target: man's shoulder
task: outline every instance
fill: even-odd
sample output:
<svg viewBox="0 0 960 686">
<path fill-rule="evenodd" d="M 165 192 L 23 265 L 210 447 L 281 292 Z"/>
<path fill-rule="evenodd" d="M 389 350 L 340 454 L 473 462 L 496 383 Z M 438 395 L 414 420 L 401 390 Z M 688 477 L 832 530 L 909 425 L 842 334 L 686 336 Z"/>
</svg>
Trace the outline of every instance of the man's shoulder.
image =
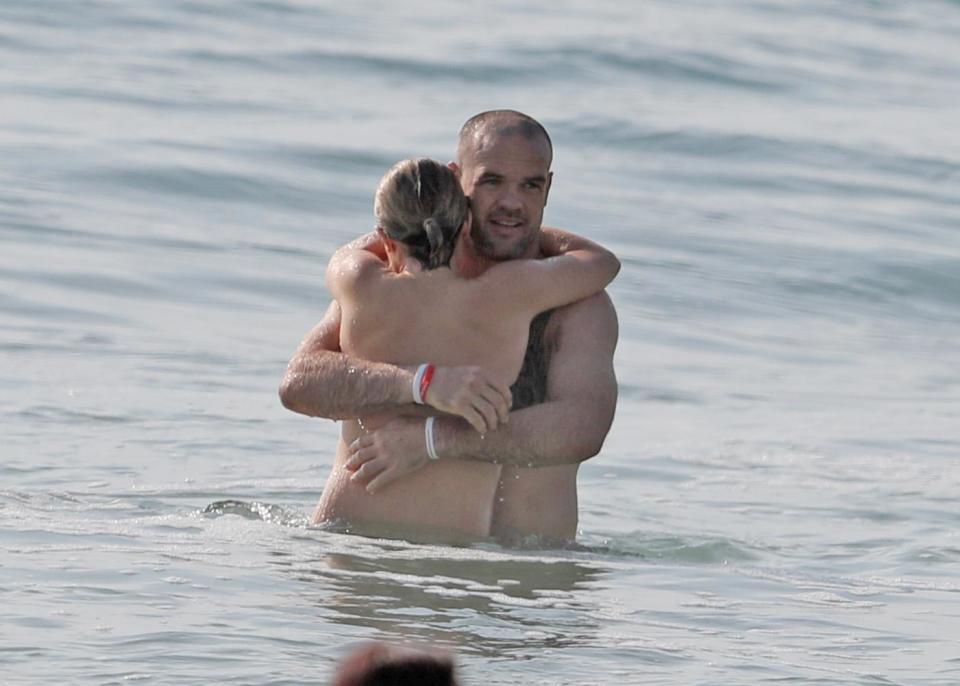
<svg viewBox="0 0 960 686">
<path fill-rule="evenodd" d="M 616 337 L 617 323 L 617 315 L 613 302 L 605 290 L 580 300 L 558 308 L 553 311 L 545 335 L 550 338 L 586 335 L 592 335 L 598 332 L 612 329 Z"/>
<path fill-rule="evenodd" d="M 611 314 L 615 316 L 615 309 L 612 300 L 606 290 L 602 290 L 592 295 L 556 309 L 555 313 L 562 317 L 574 317 L 580 314 L 594 313 L 598 315 L 607 314 Z"/>
</svg>

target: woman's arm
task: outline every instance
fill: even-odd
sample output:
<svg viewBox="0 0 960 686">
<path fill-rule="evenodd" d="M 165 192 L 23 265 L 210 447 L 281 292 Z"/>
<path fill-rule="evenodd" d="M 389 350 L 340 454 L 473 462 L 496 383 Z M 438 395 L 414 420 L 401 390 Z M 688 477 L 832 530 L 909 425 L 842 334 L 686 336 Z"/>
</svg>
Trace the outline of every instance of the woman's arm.
<svg viewBox="0 0 960 686">
<path fill-rule="evenodd" d="M 541 235 L 541 248 L 548 257 L 539 260 L 519 259 L 496 264 L 476 280 L 478 289 L 489 307 L 521 309 L 533 314 L 577 301 L 601 291 L 616 275 L 620 268 L 620 262 L 613 253 L 587 238 L 557 229 L 543 229 Z"/>
<path fill-rule="evenodd" d="M 577 249 L 589 249 L 593 247 L 600 247 L 595 243 L 579 235 L 560 229 L 552 227 L 542 227 L 540 233 L 540 249 L 542 257 L 555 257 Z"/>
</svg>

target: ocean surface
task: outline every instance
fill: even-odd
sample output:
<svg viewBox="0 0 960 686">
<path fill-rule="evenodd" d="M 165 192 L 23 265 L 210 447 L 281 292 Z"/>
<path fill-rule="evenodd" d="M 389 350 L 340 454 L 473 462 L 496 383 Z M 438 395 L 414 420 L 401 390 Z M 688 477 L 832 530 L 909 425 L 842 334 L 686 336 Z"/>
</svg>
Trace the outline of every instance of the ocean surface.
<svg viewBox="0 0 960 686">
<path fill-rule="evenodd" d="M 955 0 L 530 1 L 471 4 L 250 0 L 4 0 L 0 16 L 0 684 L 326 684 L 337 661 L 358 642 L 373 639 L 433 644 L 455 651 L 464 684 L 954 685 L 960 682 L 960 3 Z M 290 354 L 327 307 L 323 269 L 334 248 L 371 228 L 373 190 L 388 165 L 408 156 L 453 157 L 457 130 L 471 114 L 502 106 L 540 118 L 555 139 L 555 178 L 545 221 L 593 236 L 620 254 L 624 268 L 610 289 L 620 317 L 618 416 L 601 453 L 580 468 L 580 549 L 433 546 L 342 535 L 306 526 L 331 464 L 337 425 L 284 411 L 276 390 Z"/>
</svg>

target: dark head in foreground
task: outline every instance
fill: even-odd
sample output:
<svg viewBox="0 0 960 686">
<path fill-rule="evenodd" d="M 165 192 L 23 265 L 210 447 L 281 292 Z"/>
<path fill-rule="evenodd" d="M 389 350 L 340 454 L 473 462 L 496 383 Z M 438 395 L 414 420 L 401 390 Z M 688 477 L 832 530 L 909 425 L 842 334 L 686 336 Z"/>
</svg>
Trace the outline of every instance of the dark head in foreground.
<svg viewBox="0 0 960 686">
<path fill-rule="evenodd" d="M 383 643 L 372 643 L 357 648 L 342 661 L 334 677 L 333 686 L 458 686 L 453 661 L 446 653 L 431 650 L 407 648 Z"/>
</svg>

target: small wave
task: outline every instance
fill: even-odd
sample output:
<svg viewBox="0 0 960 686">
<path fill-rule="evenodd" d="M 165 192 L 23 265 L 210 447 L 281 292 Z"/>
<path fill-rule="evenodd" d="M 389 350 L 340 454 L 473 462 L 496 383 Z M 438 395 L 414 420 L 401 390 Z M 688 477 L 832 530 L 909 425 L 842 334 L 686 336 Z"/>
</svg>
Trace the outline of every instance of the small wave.
<svg viewBox="0 0 960 686">
<path fill-rule="evenodd" d="M 198 512 L 206 518 L 216 518 L 226 515 L 236 515 L 251 520 L 258 520 L 294 528 L 306 528 L 309 524 L 309 520 L 302 514 L 277 505 L 256 501 L 222 500 L 211 503 Z"/>
<path fill-rule="evenodd" d="M 145 167 L 100 168 L 97 172 L 84 172 L 84 177 L 87 181 L 100 182 L 111 187 L 123 187 L 150 194 L 158 193 L 205 200 L 254 203 L 260 205 L 264 204 L 287 208 L 292 207 L 317 211 L 323 209 L 323 200 L 337 198 L 336 194 L 319 192 L 315 189 L 284 183 L 258 175 L 232 171 L 218 171 L 207 168 L 195 168 L 176 166 L 153 165 Z"/>
<path fill-rule="evenodd" d="M 921 180 L 926 191 L 930 182 L 939 183 L 950 181 L 960 175 L 960 164 L 944 154 L 907 154 L 892 146 L 866 146 L 829 139 L 822 135 L 781 137 L 753 132 L 749 133 L 687 127 L 680 129 L 657 128 L 620 117 L 594 117 L 560 120 L 552 125 L 558 133 L 599 148 L 615 150 L 628 148 L 693 158 L 722 159 L 761 163 L 767 168 L 773 164 L 793 165 L 803 169 L 833 170 L 842 168 L 846 177 L 853 170 L 874 177 L 879 174 L 895 177 L 898 181 L 891 190 L 895 191 L 904 183 L 910 183 L 916 191 Z M 953 197 L 946 193 L 936 195 L 937 200 L 952 201 Z"/>
<path fill-rule="evenodd" d="M 581 548 L 586 551 L 618 557 L 638 557 L 642 559 L 685 564 L 705 565 L 755 561 L 760 558 L 759 551 L 752 550 L 743 543 L 729 539 L 685 536 L 658 536 L 643 532 L 633 532 L 625 534 L 618 534 L 607 538 L 587 537 Z"/>
<path fill-rule="evenodd" d="M 69 423 L 71 424 L 93 422 L 112 424 L 126 424 L 138 421 L 138 418 L 132 416 L 91 411 L 73 410 L 61 407 L 47 406 L 33 406 L 19 411 L 17 415 L 26 419 L 37 422 Z"/>
<path fill-rule="evenodd" d="M 595 73 L 598 69 L 610 69 L 614 74 L 633 73 L 644 77 L 684 82 L 689 81 L 769 93 L 789 90 L 783 79 L 783 74 L 761 75 L 762 69 L 757 66 L 726 56 L 698 51 L 676 51 L 667 56 L 658 50 L 630 44 L 621 50 L 592 47 L 569 46 L 551 49 L 547 51 L 518 51 L 518 55 L 527 61 L 534 60 L 555 64 L 558 72 L 580 64 L 583 74 Z"/>
</svg>

